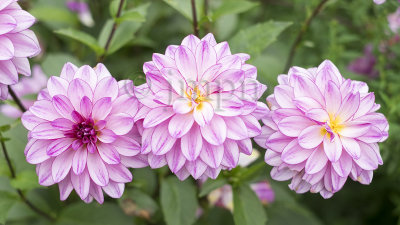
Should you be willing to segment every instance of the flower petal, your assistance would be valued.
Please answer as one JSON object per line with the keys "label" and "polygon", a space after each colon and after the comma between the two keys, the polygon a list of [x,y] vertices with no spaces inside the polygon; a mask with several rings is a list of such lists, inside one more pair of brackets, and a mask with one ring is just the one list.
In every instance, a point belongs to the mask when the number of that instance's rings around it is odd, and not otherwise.
{"label": "flower petal", "polygon": [[87,165],[88,171],[92,181],[98,185],[102,186],[106,186],[108,184],[109,180],[109,175],[105,165],[103,161],[98,153],[91,153],[93,154],[88,154]]}
{"label": "flower petal", "polygon": [[202,149],[203,138],[200,132],[200,127],[197,125],[193,125],[190,131],[185,135],[181,138],[181,149],[182,153],[185,157],[187,160],[192,161],[196,160],[199,156]]}
{"label": "flower petal", "polygon": [[213,145],[221,145],[226,140],[227,132],[227,128],[226,124],[222,118],[220,116],[214,115],[213,119],[210,122],[210,123],[200,128],[201,130],[201,134],[207,142]]}
{"label": "flower petal", "polygon": [[194,120],[193,115],[188,113],[189,114],[177,114],[173,116],[169,122],[168,127],[169,133],[172,137],[176,138],[180,138],[188,132],[191,128],[193,124]]}

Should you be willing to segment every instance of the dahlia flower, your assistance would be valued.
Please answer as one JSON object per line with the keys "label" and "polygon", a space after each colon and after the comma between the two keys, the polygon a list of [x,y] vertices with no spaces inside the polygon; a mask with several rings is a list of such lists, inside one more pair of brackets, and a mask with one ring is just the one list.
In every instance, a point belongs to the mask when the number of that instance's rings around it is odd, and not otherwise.
{"label": "dahlia flower", "polygon": [[256,80],[257,72],[255,67],[244,62],[249,59],[249,55],[241,53],[232,55],[227,42],[217,43],[211,33],[200,39],[192,35],[187,36],[180,45],[172,45],[167,48],[165,54],[153,54],[153,61],[144,64],[147,83],[135,88],[135,95],[144,106],[142,115],[143,121],[142,154],[148,154],[149,165],[154,169],[168,164],[170,170],[182,180],[191,175],[196,179],[202,176],[216,178],[222,169],[230,169],[236,167],[238,162],[240,153],[251,154],[252,148],[251,138],[261,133],[261,127],[258,121],[260,112],[267,108],[265,104],[257,101],[267,87]]}
{"label": "dahlia flower", "polygon": [[3,100],[7,99],[8,95],[8,90],[7,85],[12,85],[18,83],[18,73],[29,77],[31,73],[28,58],[35,56],[40,53],[41,50],[37,39],[34,33],[30,30],[28,28],[32,26],[36,19],[30,14],[22,9],[16,2],[16,0],[2,0],[0,3],[0,99]]}
{"label": "dahlia flower", "polygon": [[400,28],[400,6],[395,12],[389,15],[388,14],[387,20],[388,18],[389,27],[392,31],[392,32],[397,34]]}
{"label": "dahlia flower", "polygon": [[133,82],[125,81],[117,82],[103,65],[99,64],[93,69],[88,66],[77,67],[67,62],[62,71],[60,77],[53,76],[48,80],[47,88],[40,92],[37,100],[22,117],[22,123],[29,130],[28,137],[29,141],[25,149],[26,158],[29,163],[37,165],[36,171],[41,185],[48,186],[58,183],[61,200],[65,200],[74,188],[81,199],[88,203],[94,199],[100,203],[104,201],[103,191],[113,198],[119,198],[124,190],[124,183],[132,181],[132,175],[127,167],[144,167],[148,163],[143,155],[137,156],[140,152],[140,135],[138,135],[138,128],[133,119],[138,110],[139,103],[133,95]]}
{"label": "dahlia flower", "polygon": [[368,87],[366,83],[343,78],[333,63],[327,60],[317,68],[305,69],[297,67],[291,68],[288,75],[280,75],[278,79],[279,85],[275,87],[274,94],[269,96],[267,100],[270,105],[271,109],[263,119],[263,134],[254,139],[261,146],[267,148],[265,159],[266,163],[274,167],[271,172],[272,178],[276,180],[292,180],[289,188],[299,193],[303,193],[309,191],[321,194],[324,198],[328,198],[341,189],[349,176],[354,180],[366,185],[372,181],[373,171],[383,163],[377,143],[385,140],[388,136],[388,123],[384,115],[376,112],[380,107],[375,101],[374,93],[368,92]]}
{"label": "dahlia flower", "polygon": [[373,0],[375,4],[379,4],[378,5],[382,4],[386,2],[386,0]]}
{"label": "dahlia flower", "polygon": [[352,61],[348,66],[348,70],[354,73],[355,73],[368,76],[370,78],[375,78],[379,76],[379,72],[374,68],[377,62],[376,58],[373,53],[373,46],[369,43],[364,49],[364,55]]}
{"label": "dahlia flower", "polygon": [[[39,65],[35,65],[33,68],[32,75],[31,77],[22,78],[21,81],[14,85],[12,87],[15,93],[20,99],[25,107],[28,108],[33,105],[34,101],[28,98],[39,93],[39,91],[46,87],[47,83],[47,77],[44,73]],[[0,105],[0,112],[7,116],[11,118],[17,118],[21,117],[22,113],[20,109],[12,105],[6,104],[2,104],[4,105]],[[12,100],[11,95],[7,99]]]}
{"label": "dahlia flower", "polygon": [[75,12],[78,14],[78,17],[81,23],[86,26],[89,27],[93,27],[95,23],[92,16],[88,3],[79,1],[75,1],[71,0],[73,1],[67,1],[66,4],[67,7],[70,11]]}

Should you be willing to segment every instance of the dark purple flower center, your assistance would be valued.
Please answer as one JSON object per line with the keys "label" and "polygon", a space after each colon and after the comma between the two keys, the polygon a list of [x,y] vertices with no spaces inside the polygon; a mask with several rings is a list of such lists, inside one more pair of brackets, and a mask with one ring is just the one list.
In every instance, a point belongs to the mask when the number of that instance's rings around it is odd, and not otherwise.
{"label": "dark purple flower center", "polygon": [[97,132],[94,126],[94,122],[93,119],[89,118],[81,122],[74,125],[73,124],[72,130],[73,131],[69,132],[68,136],[81,140],[83,144],[87,144],[91,142],[91,143],[95,144],[97,140]]}

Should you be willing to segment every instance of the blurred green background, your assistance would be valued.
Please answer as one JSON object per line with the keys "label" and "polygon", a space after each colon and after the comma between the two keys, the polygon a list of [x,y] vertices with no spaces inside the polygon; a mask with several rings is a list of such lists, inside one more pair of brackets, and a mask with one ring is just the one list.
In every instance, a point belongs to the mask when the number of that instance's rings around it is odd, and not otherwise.
{"label": "blurred green background", "polygon": [[[287,187],[288,182],[277,182],[270,179],[269,168],[266,164],[263,170],[237,182],[247,183],[257,180],[268,179],[275,193],[275,201],[264,207],[268,225],[355,225],[398,224],[400,213],[400,107],[400,46],[398,34],[389,29],[387,16],[396,11],[400,4],[397,0],[388,0],[385,4],[375,5],[372,0],[328,0],[320,12],[312,21],[296,50],[292,64],[306,68],[318,66],[324,59],[329,59],[337,65],[344,77],[366,81],[376,96],[376,100],[382,107],[380,111],[386,115],[390,123],[389,139],[380,145],[384,163],[375,173],[372,184],[367,186],[348,180],[342,190],[326,201],[318,194],[296,194]],[[43,51],[41,55],[31,60],[31,65],[40,65],[48,76],[58,75],[64,63],[69,61],[79,65],[87,64],[94,66],[104,52],[104,47],[114,22],[119,24],[103,63],[117,79],[132,79],[137,85],[145,82],[142,66],[144,62],[150,61],[153,53],[163,53],[169,44],[179,44],[184,37],[193,32],[190,0],[127,0],[121,19],[114,18],[119,1],[97,0],[87,0],[94,22],[92,27],[84,26],[76,13],[69,10],[64,0],[20,0],[21,4],[39,20],[32,28],[40,40]],[[148,168],[133,170],[133,182],[128,184],[124,195],[119,201],[107,198],[103,206],[93,203],[85,205],[74,192],[66,202],[59,201],[58,187],[42,187],[38,185],[34,167],[26,162],[23,152],[27,133],[18,120],[0,116],[1,125],[12,124],[11,129],[1,129],[1,135],[9,139],[6,144],[17,174],[17,179],[12,179],[4,158],[0,153],[0,224],[53,224],[29,209],[15,194],[15,188],[21,188],[33,203],[56,218],[56,224],[112,224],[225,225],[234,224],[233,216],[228,210],[209,206],[205,197],[197,197],[202,190],[190,179],[184,182],[177,182],[165,167],[154,171]],[[233,53],[244,52],[251,54],[249,63],[257,66],[259,81],[267,85],[268,89],[263,99],[272,92],[278,75],[283,73],[290,49],[304,22],[318,5],[321,0],[207,0],[196,0],[200,37],[211,31],[219,42],[228,40]],[[372,54],[376,61],[372,65],[375,75],[356,73],[347,68],[352,61],[364,55],[364,48],[368,45],[372,46]],[[247,169],[238,167],[231,173],[223,173],[220,179],[227,179]],[[177,200],[170,202],[164,195],[170,195],[179,192]],[[196,208],[203,208],[203,216],[195,216]],[[265,150],[259,149],[262,157],[257,161],[262,161]],[[169,219],[175,215],[179,217],[175,220]],[[167,207],[177,210],[172,212]]]}

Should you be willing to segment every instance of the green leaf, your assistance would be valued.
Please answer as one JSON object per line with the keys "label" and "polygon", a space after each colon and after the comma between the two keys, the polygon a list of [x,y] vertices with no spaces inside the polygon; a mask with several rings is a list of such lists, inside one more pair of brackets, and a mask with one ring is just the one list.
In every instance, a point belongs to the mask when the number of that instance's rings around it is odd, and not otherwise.
{"label": "green leaf", "polygon": [[202,185],[199,195],[199,197],[203,197],[210,193],[210,192],[227,184],[228,184],[228,181],[224,178],[219,178],[215,180],[209,179]]}
{"label": "green leaf", "polygon": [[159,209],[158,205],[149,195],[142,191],[138,189],[131,189],[126,191],[120,201],[121,208],[125,211],[125,213],[131,216],[137,216],[142,217],[148,220],[152,218],[153,216]]}
{"label": "green leaf", "polygon": [[29,12],[37,19],[42,22],[50,23],[51,24],[57,23],[73,26],[79,23],[76,15],[71,12],[65,7],[62,8],[54,6],[43,5],[39,5],[39,6],[32,7],[32,8]]}
{"label": "green leaf", "polygon": [[265,225],[267,219],[265,211],[260,201],[256,195],[247,184],[243,184],[233,189],[234,211],[233,215],[234,219],[236,225]]}
{"label": "green leaf", "polygon": [[291,204],[283,203],[274,203],[273,207],[269,207],[267,211],[269,217],[267,225],[278,225],[297,224],[318,225],[322,224],[316,216],[310,211],[305,207],[297,204],[289,203]]}
{"label": "green leaf", "polygon": [[18,201],[16,196],[8,192],[0,191],[0,224],[5,224],[7,217],[7,215],[12,206]]}
{"label": "green leaf", "polygon": [[233,37],[230,42],[230,45],[233,52],[243,52],[249,54],[254,57],[254,56],[259,54],[277,39],[278,35],[290,25],[291,25],[291,22],[280,22],[271,21],[255,25],[254,25],[242,30]]}
{"label": "green leaf", "polygon": [[88,34],[84,32],[70,28],[68,29],[61,29],[54,32],[63,36],[68,37],[75,40],[80,42],[86,45],[92,49],[97,55],[101,55],[104,51],[104,50],[99,44],[95,38]]}
{"label": "green leaf", "polygon": [[40,187],[36,173],[32,170],[26,170],[17,174],[15,179],[11,180],[10,182],[13,187],[17,189],[20,189],[24,191],[30,190],[35,188]]}
{"label": "green leaf", "polygon": [[223,1],[223,2],[214,12],[213,11],[211,17],[212,21],[216,20],[222,16],[232,14],[237,14],[245,12],[259,5],[259,4],[254,2],[246,1],[238,0],[240,1]]}
{"label": "green leaf", "polygon": [[64,63],[70,62],[76,65],[77,66],[81,66],[81,62],[78,60],[73,56],[69,54],[58,52],[60,53],[47,53],[45,57],[42,64],[42,68],[44,72],[47,76],[57,76],[61,73],[62,67],[66,64]]}
{"label": "green leaf", "polygon": [[198,205],[196,194],[196,189],[194,184],[189,180],[184,181],[180,181],[175,177],[169,177],[162,181],[161,186],[161,194],[160,192],[161,205],[165,220],[168,225],[190,225],[194,223],[196,219],[196,212]]}
{"label": "green leaf", "polygon": [[[119,7],[121,0],[113,0],[110,4],[110,15],[114,18],[115,18],[118,12]],[[126,6],[127,1],[124,1],[122,8],[122,11]]]}
{"label": "green leaf", "polygon": [[[193,21],[191,1],[189,0],[164,0],[165,4],[166,3],[179,12],[190,21]],[[196,5],[197,20],[200,21],[203,16],[204,9],[203,11],[204,1],[202,0],[197,0],[195,1]]]}
{"label": "green leaf", "polygon": [[115,21],[119,24],[124,21],[142,22],[146,22],[145,21],[146,18],[139,12],[135,10],[131,11],[128,11],[124,12],[122,16],[116,19]]}
{"label": "green leaf", "polygon": [[90,225],[94,224],[99,225],[108,225],[113,224],[124,225],[128,225],[132,224],[131,218],[123,213],[123,212],[118,205],[111,203],[104,203],[102,206],[97,203],[87,204],[79,202],[74,204],[69,205],[62,211],[57,224],[60,225],[72,225],[70,224],[79,225]]}

